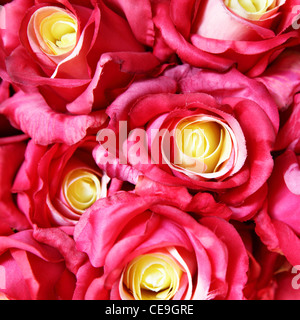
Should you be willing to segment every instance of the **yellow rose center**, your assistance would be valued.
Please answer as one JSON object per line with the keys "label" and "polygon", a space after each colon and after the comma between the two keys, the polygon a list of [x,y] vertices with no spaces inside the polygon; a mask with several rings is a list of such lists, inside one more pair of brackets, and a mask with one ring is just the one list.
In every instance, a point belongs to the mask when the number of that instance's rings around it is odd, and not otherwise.
{"label": "yellow rose center", "polygon": [[126,268],[123,274],[123,283],[131,294],[135,300],[169,300],[175,295],[178,289],[182,272],[182,271],[178,265],[173,259],[166,255],[158,253],[151,254],[142,255],[132,260]]}
{"label": "yellow rose center", "polygon": [[182,120],[177,124],[175,136],[175,165],[196,173],[203,173],[208,174],[218,172],[230,157],[233,146],[231,137],[232,133],[230,128],[223,122],[207,116],[199,117],[189,117]]}
{"label": "yellow rose center", "polygon": [[225,0],[224,2],[227,7],[240,16],[247,19],[254,20],[259,20],[265,13],[277,6],[277,0]]}
{"label": "yellow rose center", "polygon": [[54,7],[43,7],[36,11],[31,19],[33,19],[35,32],[39,40],[40,45],[45,52],[52,55],[60,55],[68,53],[75,47],[77,40],[77,30],[78,28],[76,18],[70,13],[60,8]]}
{"label": "yellow rose center", "polygon": [[101,186],[99,178],[94,174],[86,170],[77,169],[68,173],[64,180],[63,185],[63,190],[64,196],[67,202],[73,210],[79,213],[82,213],[88,208],[97,200],[101,197]]}

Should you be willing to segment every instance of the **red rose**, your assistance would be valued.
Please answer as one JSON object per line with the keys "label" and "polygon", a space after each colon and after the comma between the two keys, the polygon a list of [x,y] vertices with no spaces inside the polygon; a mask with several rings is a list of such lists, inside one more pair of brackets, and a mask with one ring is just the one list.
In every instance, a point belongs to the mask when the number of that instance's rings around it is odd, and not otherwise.
{"label": "red rose", "polygon": [[[223,74],[192,68],[186,64],[167,71],[164,75],[155,79],[135,82],[107,108],[107,113],[111,119],[108,129],[100,130],[98,137],[101,145],[94,150],[94,157],[98,165],[110,175],[136,184],[139,176],[142,175],[161,183],[174,186],[184,186],[192,190],[211,192],[217,200],[228,204],[237,219],[245,219],[250,217],[261,207],[266,195],[266,182],[271,173],[273,166],[271,152],[275,139],[275,134],[278,128],[278,113],[277,108],[265,87],[256,81],[248,79],[235,69]],[[117,141],[113,140],[116,135]]]}
{"label": "red rose", "polygon": [[20,209],[27,217],[30,222],[40,227],[61,226],[65,225],[70,226],[75,225],[84,211],[91,206],[99,199],[120,189],[123,184],[116,179],[111,179],[97,167],[92,156],[92,151],[96,144],[95,136],[90,136],[71,146],[60,144],[55,144],[47,147],[34,144],[32,140],[28,144],[25,153],[25,159],[21,167],[18,171],[12,188],[12,192],[17,194],[18,205]]}
{"label": "red rose", "polygon": [[[120,192],[111,197],[100,200],[84,214],[75,228],[74,234],[77,248],[87,253],[93,266],[97,268],[104,267],[102,276],[94,279],[89,286],[85,295],[85,299],[138,300],[146,299],[163,300],[173,299],[177,300],[204,299],[243,299],[242,291],[247,278],[248,258],[242,241],[234,227],[223,219],[212,217],[203,218],[198,222],[188,214],[179,209],[175,199],[166,199],[162,196],[139,196],[132,193]],[[113,225],[114,232],[110,231]]]}
{"label": "red rose", "polygon": [[182,61],[197,67],[206,67],[218,70],[224,70],[235,64],[240,71],[253,77],[262,73],[270,62],[285,48],[299,44],[299,29],[296,19],[299,12],[299,0],[268,1],[266,6],[266,1],[256,2],[254,7],[253,1],[244,2],[225,0],[205,0],[199,1],[189,0],[187,1],[153,1],[154,22],[159,31],[156,36],[157,40],[153,52],[162,59],[168,58],[172,53],[176,53]]}
{"label": "red rose", "polygon": [[146,73],[158,65],[157,59],[150,53],[146,52],[145,45],[135,38],[128,22],[118,13],[110,8],[101,1],[90,0],[86,1],[60,1],[56,0],[46,1],[24,0],[15,0],[6,4],[1,11],[0,42],[5,59],[5,64],[0,67],[1,73],[4,78],[16,84],[26,92],[38,89],[44,97],[51,108],[58,112],[76,114],[86,114],[106,106],[132,79],[134,73]]}

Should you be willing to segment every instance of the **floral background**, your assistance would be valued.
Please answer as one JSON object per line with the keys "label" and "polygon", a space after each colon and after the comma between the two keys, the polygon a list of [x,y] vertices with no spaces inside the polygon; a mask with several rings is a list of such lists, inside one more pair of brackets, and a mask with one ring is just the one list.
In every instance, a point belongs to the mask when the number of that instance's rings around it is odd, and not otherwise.
{"label": "floral background", "polygon": [[0,0],[0,299],[17,300],[243,300],[300,300],[300,294],[300,168],[300,0],[10,0]]}

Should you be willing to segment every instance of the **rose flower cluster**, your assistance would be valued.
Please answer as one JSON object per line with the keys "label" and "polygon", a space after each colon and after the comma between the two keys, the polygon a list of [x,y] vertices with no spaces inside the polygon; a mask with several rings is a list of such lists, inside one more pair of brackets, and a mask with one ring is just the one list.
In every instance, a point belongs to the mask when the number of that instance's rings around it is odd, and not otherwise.
{"label": "rose flower cluster", "polygon": [[300,4],[299,0],[31,0],[0,0],[0,299],[21,300],[300,300]]}

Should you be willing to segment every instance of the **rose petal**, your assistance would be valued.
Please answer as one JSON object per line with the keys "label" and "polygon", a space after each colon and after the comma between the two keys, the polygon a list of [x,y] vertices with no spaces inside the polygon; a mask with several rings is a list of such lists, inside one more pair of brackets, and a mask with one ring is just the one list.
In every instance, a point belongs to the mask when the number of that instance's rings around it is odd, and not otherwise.
{"label": "rose petal", "polygon": [[90,115],[74,116],[57,113],[50,109],[50,108],[40,94],[27,94],[20,92],[4,102],[0,107],[0,112],[6,115],[12,122],[16,126],[33,138],[34,142],[42,145],[46,145],[52,143],[63,143],[71,145],[79,141],[85,136],[88,129],[99,128],[105,121],[107,117],[102,111],[96,112]]}
{"label": "rose petal", "polygon": [[282,150],[288,147],[291,143],[299,138],[300,124],[300,95],[298,94],[294,96],[294,103],[291,107],[291,114],[287,121],[284,124],[280,130],[276,138],[275,149],[276,150]]}
{"label": "rose petal", "polygon": [[187,61],[191,62],[194,66],[199,67],[213,68],[218,70],[223,71],[229,68],[233,63],[230,59],[222,58],[200,50],[186,41],[182,36],[176,29],[171,20],[169,13],[169,3],[158,3],[156,9],[154,17],[154,22],[157,28],[159,29],[166,44],[178,54],[183,61]]}
{"label": "rose petal", "polygon": [[116,7],[120,10],[122,10],[126,17],[136,38],[142,43],[148,46],[152,46],[154,41],[154,28],[152,20],[152,14],[150,2],[147,0],[140,1],[138,4],[128,0],[123,1],[117,0],[114,0],[107,2],[107,5]]}
{"label": "rose petal", "polygon": [[[26,218],[24,214],[19,210],[14,202],[12,191],[11,192],[14,176],[15,178],[16,173],[24,158],[25,144],[21,142],[17,143],[19,142],[6,145],[0,145],[0,174],[1,178],[0,199],[0,212],[1,220],[6,223],[12,228],[19,230],[27,229],[30,225]],[[14,155],[12,158],[12,154]]]}
{"label": "rose petal", "polygon": [[261,82],[266,86],[274,98],[280,110],[284,111],[292,104],[294,95],[299,91],[300,85],[299,86],[300,76],[299,67],[300,55],[298,51],[292,50],[285,50],[274,62],[258,79]]}
{"label": "rose petal", "polygon": [[247,274],[249,262],[248,256],[243,243],[240,237],[237,232],[232,225],[225,222],[224,220],[212,217],[207,217],[200,220],[203,225],[213,230],[216,235],[225,243],[228,250],[228,266],[227,273],[226,277],[229,284],[229,288],[228,292],[227,299],[238,300],[243,300],[243,289],[247,281]]}

